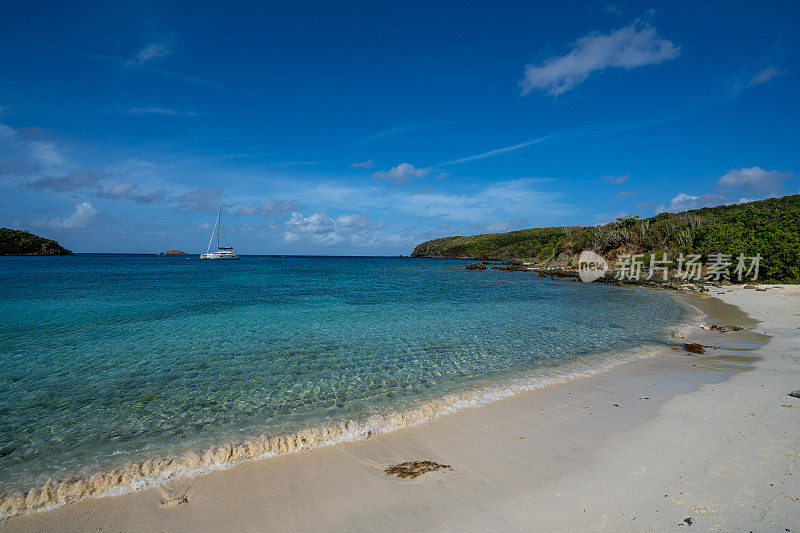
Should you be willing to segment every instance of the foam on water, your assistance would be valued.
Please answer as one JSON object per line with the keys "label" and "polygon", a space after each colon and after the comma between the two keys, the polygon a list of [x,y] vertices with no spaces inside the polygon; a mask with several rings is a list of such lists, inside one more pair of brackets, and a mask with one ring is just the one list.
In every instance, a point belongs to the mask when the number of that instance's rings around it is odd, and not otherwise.
{"label": "foam on water", "polygon": [[278,436],[263,435],[239,444],[216,446],[203,452],[189,452],[179,457],[153,460],[130,464],[81,479],[49,480],[41,487],[0,497],[0,519],[33,512],[49,510],[80,500],[119,495],[145,489],[177,479],[194,477],[220,470],[228,469],[249,460],[257,460],[347,442],[361,441],[370,437],[420,425],[439,417],[467,408],[484,406],[492,402],[608,370],[630,361],[650,356],[660,350],[659,346],[645,346],[625,355],[608,356],[590,364],[572,364],[549,374],[520,376],[506,382],[447,395],[439,399],[427,402],[408,411],[373,415],[361,420],[351,420],[334,425],[306,429],[293,434]]}

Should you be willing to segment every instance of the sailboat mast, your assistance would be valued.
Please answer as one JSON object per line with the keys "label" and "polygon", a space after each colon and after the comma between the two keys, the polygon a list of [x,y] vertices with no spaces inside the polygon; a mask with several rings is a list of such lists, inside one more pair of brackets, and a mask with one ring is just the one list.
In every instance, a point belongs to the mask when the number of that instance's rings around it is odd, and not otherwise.
{"label": "sailboat mast", "polygon": [[217,223],[218,221],[217,240],[217,249],[219,249],[219,242],[221,230],[221,204],[219,207],[218,216]]}
{"label": "sailboat mast", "polygon": [[218,213],[218,217],[212,230],[212,234],[210,238],[209,244],[207,250],[207,254],[210,253],[210,249],[214,239],[214,235],[216,231],[218,235],[217,228],[220,221],[221,206],[220,209],[220,213]]}

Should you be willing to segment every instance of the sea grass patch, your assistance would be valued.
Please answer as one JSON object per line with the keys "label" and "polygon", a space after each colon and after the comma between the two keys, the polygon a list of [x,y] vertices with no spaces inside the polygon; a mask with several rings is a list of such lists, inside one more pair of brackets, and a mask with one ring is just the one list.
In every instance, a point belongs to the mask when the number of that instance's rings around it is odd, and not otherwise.
{"label": "sea grass patch", "polygon": [[387,475],[393,475],[402,478],[409,478],[414,479],[426,473],[443,469],[453,469],[450,465],[441,464],[431,461],[425,460],[423,461],[409,461],[390,466],[384,470]]}

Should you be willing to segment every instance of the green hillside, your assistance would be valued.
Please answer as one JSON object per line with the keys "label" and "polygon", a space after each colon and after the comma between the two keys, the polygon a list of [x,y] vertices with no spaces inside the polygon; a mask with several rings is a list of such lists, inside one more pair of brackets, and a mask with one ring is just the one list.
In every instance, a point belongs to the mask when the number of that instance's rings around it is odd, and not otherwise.
{"label": "green hillside", "polygon": [[800,283],[800,194],[753,202],[687,211],[675,214],[664,213],[645,219],[631,216],[619,218],[615,222],[595,227],[582,227],[578,226],[535,228],[504,233],[447,237],[428,241],[417,246],[411,257],[445,257],[490,260],[522,260],[537,263],[550,263],[571,264],[583,249],[594,250],[610,260],[615,259],[619,254],[665,252],[672,258],[681,253],[701,254],[704,260],[709,253],[744,254],[751,257],[760,252],[762,257],[760,279],[781,282]]}
{"label": "green hillside", "polygon": [[25,231],[6,228],[0,228],[0,255],[72,255],[71,251],[64,248],[57,242],[53,240],[44,238]]}

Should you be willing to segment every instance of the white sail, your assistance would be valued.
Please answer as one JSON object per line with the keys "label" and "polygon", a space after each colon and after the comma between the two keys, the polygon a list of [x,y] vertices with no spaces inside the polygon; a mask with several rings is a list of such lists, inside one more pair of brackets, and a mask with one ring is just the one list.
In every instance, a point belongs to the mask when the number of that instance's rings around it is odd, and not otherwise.
{"label": "white sail", "polygon": [[[206,254],[201,254],[200,259],[239,259],[239,257],[233,249],[232,247],[227,246],[227,241],[225,246],[220,246],[220,236],[222,232],[221,213],[221,206],[219,206],[218,215],[212,232]],[[217,237],[217,244],[216,251],[212,252],[211,248],[214,238],[215,232]]]}

